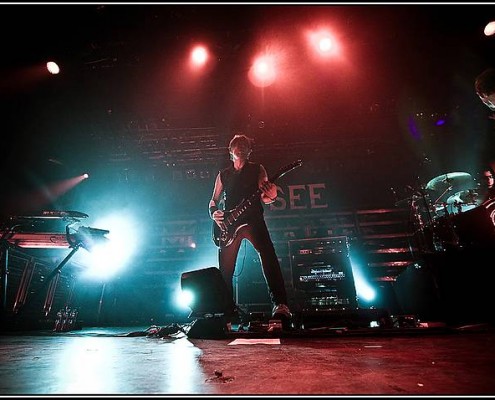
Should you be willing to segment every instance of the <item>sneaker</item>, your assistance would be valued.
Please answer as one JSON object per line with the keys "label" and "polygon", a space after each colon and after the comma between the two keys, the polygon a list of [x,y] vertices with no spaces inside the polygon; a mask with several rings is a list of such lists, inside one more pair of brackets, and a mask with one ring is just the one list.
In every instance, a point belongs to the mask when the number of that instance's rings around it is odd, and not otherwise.
{"label": "sneaker", "polygon": [[272,311],[272,320],[281,320],[282,324],[282,329],[287,330],[291,329],[291,321],[292,315],[290,311],[288,306],[284,304],[279,304],[275,306],[274,307]]}
{"label": "sneaker", "polygon": [[288,306],[284,304],[279,304],[275,306],[274,307],[272,313],[272,318],[275,319],[275,317],[290,319],[292,316]]}

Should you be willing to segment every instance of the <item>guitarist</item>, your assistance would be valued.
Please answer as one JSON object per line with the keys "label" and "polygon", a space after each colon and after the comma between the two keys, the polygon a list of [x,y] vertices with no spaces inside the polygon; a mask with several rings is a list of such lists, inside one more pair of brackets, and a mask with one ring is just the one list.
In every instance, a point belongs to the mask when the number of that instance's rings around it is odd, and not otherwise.
{"label": "guitarist", "polygon": [[265,168],[261,164],[248,161],[252,150],[252,139],[242,134],[236,134],[229,143],[229,150],[231,165],[218,173],[209,205],[210,216],[218,226],[221,226],[225,214],[219,207],[222,202],[226,211],[234,209],[240,202],[260,189],[260,198],[244,212],[236,223],[239,228],[236,233],[234,240],[226,246],[219,245],[219,268],[232,296],[233,292],[232,282],[237,257],[241,243],[243,239],[249,240],[259,255],[264,275],[273,305],[272,319],[281,319],[284,328],[290,327],[291,314],[287,304],[287,296],[281,268],[269,233],[264,218],[263,204],[273,203],[277,197],[277,186],[269,181]]}

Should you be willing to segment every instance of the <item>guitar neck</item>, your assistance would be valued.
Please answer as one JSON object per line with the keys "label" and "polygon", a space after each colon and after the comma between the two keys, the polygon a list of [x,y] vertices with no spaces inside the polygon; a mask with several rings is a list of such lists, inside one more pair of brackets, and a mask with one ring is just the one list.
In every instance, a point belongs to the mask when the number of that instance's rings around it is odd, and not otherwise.
{"label": "guitar neck", "polygon": [[[248,205],[252,203],[256,200],[261,196],[262,190],[261,188],[258,188],[255,192],[251,194],[248,198],[241,202],[241,203],[235,208],[239,210],[243,209],[242,210]],[[278,174],[273,175],[268,178],[268,181],[274,183],[281,175],[281,173],[276,173]]]}
{"label": "guitar neck", "polygon": [[259,189],[258,190],[251,194],[248,198],[244,200],[234,209],[236,214],[236,218],[243,212],[261,196],[262,191],[263,190]]}
{"label": "guitar neck", "polygon": [[[258,188],[255,192],[251,194],[248,198],[242,201],[233,211],[231,215],[235,220],[252,204],[258,199],[259,199],[262,192],[262,188]],[[274,175],[273,175],[268,178],[268,181],[273,183],[279,178],[289,171],[301,165],[301,160],[288,166],[284,168]]]}

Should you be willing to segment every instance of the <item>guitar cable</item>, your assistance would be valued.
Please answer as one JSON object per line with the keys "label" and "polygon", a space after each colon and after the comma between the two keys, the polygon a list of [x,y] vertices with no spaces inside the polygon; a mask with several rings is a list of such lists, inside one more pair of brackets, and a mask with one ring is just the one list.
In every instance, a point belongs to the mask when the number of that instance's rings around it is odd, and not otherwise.
{"label": "guitar cable", "polygon": [[246,240],[243,240],[244,248],[244,253],[240,269],[239,273],[234,273],[234,278],[236,278],[236,279],[241,276],[245,266],[245,262],[247,253],[246,245],[247,246]]}

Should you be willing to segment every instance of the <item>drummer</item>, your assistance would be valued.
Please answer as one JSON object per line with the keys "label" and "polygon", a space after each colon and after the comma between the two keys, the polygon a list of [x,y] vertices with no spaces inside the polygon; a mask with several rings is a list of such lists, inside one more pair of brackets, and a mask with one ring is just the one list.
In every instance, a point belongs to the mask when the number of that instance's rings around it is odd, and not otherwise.
{"label": "drummer", "polygon": [[483,203],[488,200],[495,198],[495,175],[493,170],[489,166],[483,170],[482,175],[482,180],[480,190],[480,197]]}

